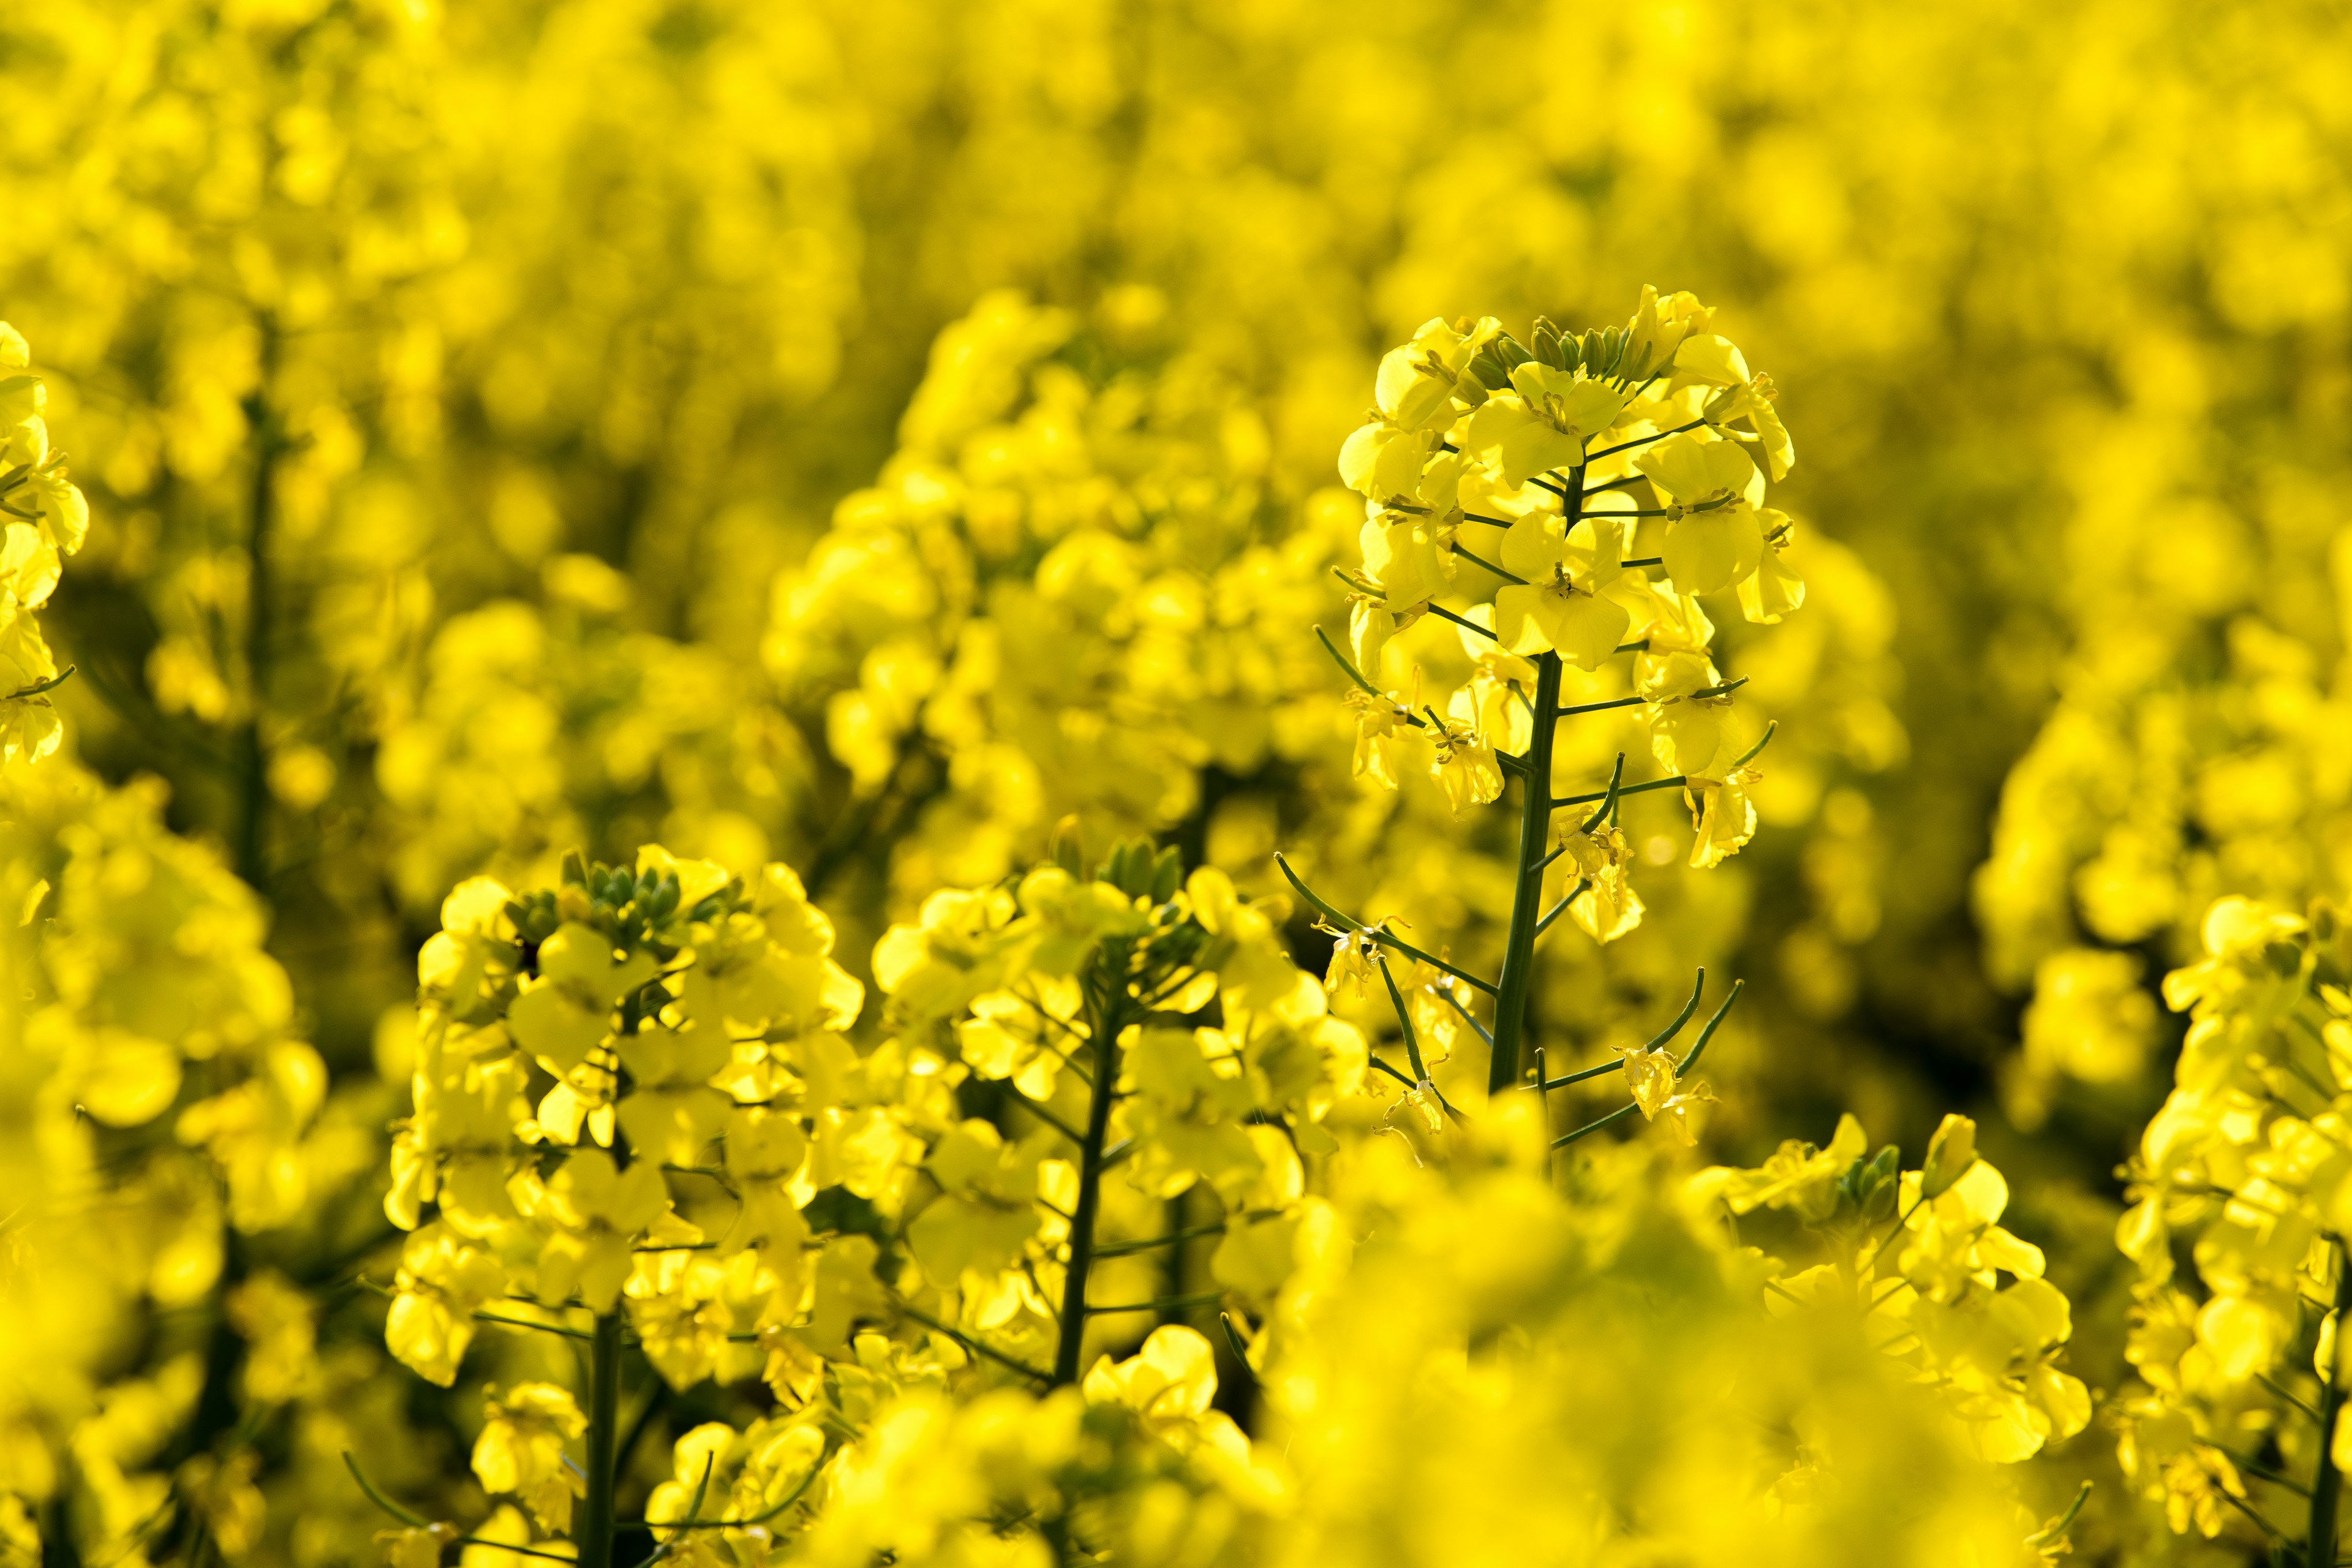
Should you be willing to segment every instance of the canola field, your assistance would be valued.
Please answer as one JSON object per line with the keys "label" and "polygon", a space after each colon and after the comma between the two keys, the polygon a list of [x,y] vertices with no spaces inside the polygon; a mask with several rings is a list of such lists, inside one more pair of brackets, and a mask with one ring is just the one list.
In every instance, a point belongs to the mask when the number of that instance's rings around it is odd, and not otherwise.
{"label": "canola field", "polygon": [[1583,5],[1580,0],[51,0],[0,20],[0,1563],[5,1568],[1376,1568],[1380,1565],[2327,1565],[2349,1560],[2352,1189],[2352,13],[2332,0]]}

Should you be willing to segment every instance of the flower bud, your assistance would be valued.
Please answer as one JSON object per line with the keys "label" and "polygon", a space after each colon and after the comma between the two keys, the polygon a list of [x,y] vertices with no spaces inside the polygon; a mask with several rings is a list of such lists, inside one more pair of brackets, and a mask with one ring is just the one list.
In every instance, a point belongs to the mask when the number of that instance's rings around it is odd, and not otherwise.
{"label": "flower bud", "polygon": [[1931,1140],[1922,1174],[1922,1198],[1931,1200],[1949,1190],[1976,1162],[1975,1126],[1970,1119],[1948,1113]]}

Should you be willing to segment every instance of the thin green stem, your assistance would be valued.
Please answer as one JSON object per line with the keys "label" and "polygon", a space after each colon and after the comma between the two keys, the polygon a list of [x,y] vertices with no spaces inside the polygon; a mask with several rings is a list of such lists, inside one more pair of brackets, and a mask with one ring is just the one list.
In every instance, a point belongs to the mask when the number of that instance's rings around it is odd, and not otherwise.
{"label": "thin green stem", "polygon": [[1094,1253],[1097,1259],[1131,1255],[1178,1245],[1195,1238],[1223,1234],[1227,1227],[1225,1220],[1187,1227],[1149,1239],[1097,1246]]}
{"label": "thin green stem", "polygon": [[672,1521],[629,1520],[617,1522],[634,1528],[655,1528],[679,1531],[696,1530],[747,1528],[762,1524],[781,1514],[800,1500],[824,1468],[824,1457],[821,1456],[790,1493],[777,1503],[757,1514],[740,1519],[706,1520],[696,1518],[687,1518]]}
{"label": "thin green stem", "polygon": [[2313,1495],[2310,1489],[2290,1476],[2217,1444],[2207,1442],[2201,1445],[2225,1456],[2238,1468],[2251,1474],[2307,1498]]}
{"label": "thin green stem", "polygon": [[2336,1321],[2335,1357],[2321,1389],[2317,1459],[2312,1488],[2305,1551],[2305,1563],[2334,1563],[2336,1556],[2338,1509],[2343,1483],[2331,1440],[2346,1400],[2343,1333],[2348,1308],[2352,1308],[2352,1259],[2340,1241],[2336,1246],[2336,1275],[2334,1314]]}
{"label": "thin green stem", "polygon": [[353,1454],[347,1450],[342,1453],[343,1463],[365,1495],[386,1512],[412,1528],[429,1528],[428,1521],[421,1516],[394,1501],[375,1487],[364,1472]]}
{"label": "thin green stem", "polygon": [[1552,1157],[1549,1141],[1551,1124],[1549,1109],[1549,1087],[1546,1077],[1546,1059],[1544,1048],[1538,1044],[1532,1052],[1535,1072],[1535,1081],[1539,1100],[1539,1124],[1546,1138],[1545,1158],[1547,1180],[1552,1175]]}
{"label": "thin green stem", "polygon": [[1449,542],[1449,548],[1454,552],[1491,574],[1515,584],[1525,585],[1527,581],[1486,561],[1456,542]]}
{"label": "thin green stem", "polygon": [[1430,965],[1492,995],[1498,994],[1497,985],[1423,951],[1379,927],[1370,926],[1345,914],[1313,892],[1294,871],[1284,855],[1277,851],[1274,858],[1290,884],[1311,907],[1349,931],[1367,934],[1379,943]]}
{"label": "thin green stem", "polygon": [[[1418,1080],[1375,1054],[1367,1058],[1371,1067],[1409,1088],[1421,1088],[1425,1080]],[[1433,1082],[1427,1082],[1428,1089],[1436,1099],[1443,1111],[1458,1125],[1467,1126],[1467,1121],[1457,1108],[1454,1107]]]}
{"label": "thin green stem", "polygon": [[27,685],[0,697],[0,700],[17,700],[43,695],[61,686],[77,673],[77,666],[68,665],[56,676]]}
{"label": "thin green stem", "polygon": [[1408,1008],[1383,954],[1375,957],[1402,1030],[1410,1062],[1417,1082],[1427,1082],[1427,1074],[1417,1037]]}
{"label": "thin green stem", "polygon": [[[1495,1093],[1518,1080],[1536,940],[1542,915],[1542,859],[1549,836],[1554,725],[1536,724],[1527,756],[1528,769],[1521,782],[1522,807],[1513,909],[1497,998],[1488,1089]],[[1539,655],[1534,708],[1538,714],[1557,710],[1563,666],[1556,652]]]}
{"label": "thin green stem", "polygon": [[1558,1150],[1623,1120],[1639,1109],[1637,1104],[1630,1102],[1552,1141],[1550,1148]]}
{"label": "thin green stem", "polygon": [[2024,1544],[2030,1547],[2041,1546],[2053,1542],[2063,1536],[2073,1524],[2091,1493],[2094,1483],[2087,1479],[2083,1481],[2072,1502],[2063,1514],[2043,1530],[2027,1538]]}
{"label": "thin green stem", "polygon": [[1641,705],[1648,700],[1638,696],[1630,696],[1617,699],[1558,708],[1552,711],[1550,717],[1554,721],[1596,712]]}
{"label": "thin green stem", "polygon": [[1496,632],[1462,616],[1432,603],[1428,607],[1431,612],[1446,620],[1477,634],[1490,641],[1498,640]]}
{"label": "thin green stem", "polygon": [[1702,417],[1687,424],[1645,437],[1623,442],[1586,455],[1585,461],[1589,462],[1701,427],[1710,423]]}
{"label": "thin green stem", "polygon": [[1219,1317],[1228,1345],[1244,1375],[1253,1388],[1257,1385],[1255,1369],[1250,1365],[1247,1356],[1247,1348],[1234,1323],[1231,1313],[1220,1311]]}
{"label": "thin green stem", "polygon": [[[1706,972],[1702,966],[1696,972],[1693,991],[1675,1018],[1641,1048],[1645,1052],[1660,1049],[1682,1029],[1695,1013],[1704,989]],[[1570,1073],[1539,1084],[1539,1088],[1547,1090],[1569,1086],[1622,1068],[1625,1059],[1622,1055],[1616,1059],[1596,1067]]]}
{"label": "thin green stem", "polygon": [[[1687,775],[1677,775],[1615,788],[1613,793],[1620,796],[1635,795],[1668,788],[1687,786]],[[1607,799],[1612,792],[1604,790],[1564,797],[1556,797],[1550,804],[1556,807],[1588,804]]]}
{"label": "thin green stem", "polygon": [[1764,750],[1770,742],[1777,731],[1777,720],[1768,721],[1764,732],[1755,743],[1734,761],[1734,769],[1743,766]]}
{"label": "thin green stem", "polygon": [[1165,1310],[1215,1303],[1223,1300],[1223,1290],[1214,1290],[1186,1295],[1160,1298],[1145,1301],[1115,1305],[1088,1306],[1084,1309],[1087,1314],[1097,1316]]}
{"label": "thin green stem", "polygon": [[[706,1456],[705,1468],[688,1506],[685,1516],[690,1519],[697,1517],[707,1496],[709,1483],[715,1467],[716,1452]],[[669,1555],[678,1537],[672,1535],[656,1545],[653,1552],[636,1564],[636,1568],[650,1568]]]}
{"label": "thin green stem", "polygon": [[[1330,656],[1359,688],[1381,701],[1391,702],[1394,700],[1368,679],[1337,647],[1321,626],[1316,626],[1315,635]],[[1426,727],[1425,721],[1400,706],[1400,716],[1414,727]]]}
{"label": "thin green stem", "polygon": [[1542,936],[1562,913],[1566,912],[1576,899],[1583,894],[1591,886],[1590,879],[1581,879],[1541,917],[1538,924],[1536,933],[1538,939]]}
{"label": "thin green stem", "polygon": [[1622,751],[1616,755],[1609,787],[1596,809],[1580,826],[1579,832],[1589,835],[1601,824],[1613,816],[1622,790],[1625,754]]}
{"label": "thin green stem", "polygon": [[277,416],[267,397],[277,353],[276,325],[266,315],[260,321],[261,376],[258,387],[245,398],[244,408],[252,434],[254,463],[247,500],[247,608],[244,653],[249,710],[238,745],[239,782],[233,844],[236,873],[250,886],[267,892],[266,843],[268,801],[264,732],[270,683],[270,654],[275,593],[271,557],[276,506],[276,467],[285,443]]}
{"label": "thin green stem", "polygon": [[1481,1040],[1491,1047],[1493,1044],[1493,1035],[1448,988],[1434,988],[1437,994],[1443,998],[1479,1037]]}
{"label": "thin green stem", "polygon": [[2316,1422],[2320,1419],[2319,1412],[2283,1385],[2263,1373],[2255,1373],[2255,1378],[2273,1392]]}
{"label": "thin green stem", "polygon": [[962,1332],[900,1300],[898,1304],[903,1315],[949,1338],[967,1350],[1025,1376],[1042,1383],[1050,1384],[1053,1380],[1051,1375]]}
{"label": "thin green stem", "polygon": [[1101,1177],[1107,1166],[1105,1145],[1118,1074],[1117,1038],[1121,1027],[1112,1002],[1106,998],[1099,1005],[1092,1032],[1095,1049],[1087,1125],[1081,1142],[1078,1202],[1070,1222],[1069,1252],[1055,1360],[1050,1382],[1055,1387],[1077,1382],[1087,1315],[1086,1299],[1099,1209]]}
{"label": "thin green stem", "polygon": [[[1677,1083],[1694,1068],[1744,989],[1744,981],[1735,981],[1722,1004],[1700,1033],[1692,1048],[1676,1067],[1675,1079]],[[1639,1109],[1638,1104],[1629,1103],[1553,1141],[1551,1148],[1561,1148],[1622,1120]]]}
{"label": "thin green stem", "polygon": [[575,1560],[571,1554],[491,1540],[478,1535],[467,1534],[450,1538],[452,1543],[463,1545],[479,1545],[530,1557],[566,1563],[573,1563]]}
{"label": "thin green stem", "polygon": [[612,1568],[615,1529],[614,1496],[623,1321],[617,1310],[596,1314],[590,1353],[588,1427],[586,1431],[585,1496],[576,1537],[580,1568]]}
{"label": "thin green stem", "polygon": [[1004,1089],[1017,1106],[1075,1142],[1081,1142],[1084,1135],[1072,1128],[1056,1114],[1038,1101],[1007,1083]]}
{"label": "thin green stem", "polygon": [[535,1331],[584,1342],[593,1342],[594,1334],[562,1326],[507,1318],[478,1310],[469,1315],[476,1321],[515,1329]]}

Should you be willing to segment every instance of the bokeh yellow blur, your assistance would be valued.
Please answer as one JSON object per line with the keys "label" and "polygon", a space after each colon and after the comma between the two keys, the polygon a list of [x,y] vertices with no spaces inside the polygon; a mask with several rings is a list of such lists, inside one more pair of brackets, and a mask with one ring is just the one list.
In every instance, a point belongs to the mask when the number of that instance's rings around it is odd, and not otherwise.
{"label": "bokeh yellow blur", "polygon": [[[2227,1563],[2299,1539],[2333,1387],[2331,1116],[2352,1076],[2330,919],[2310,901],[2352,894],[2352,27],[2321,2],[1441,4],[1430,0],[58,0],[0,19],[0,1554],[47,1563],[430,1566],[449,1544],[379,1510],[341,1456],[435,1519],[464,1521],[467,1568],[562,1532],[588,1385],[562,1334],[472,1333],[514,1275],[490,1266],[507,1196],[394,1225],[448,1029],[501,1029],[509,995],[466,1012],[432,942],[506,942],[453,889],[563,888],[566,851],[591,863],[710,865],[755,890],[777,951],[861,987],[824,1084],[796,1220],[815,1351],[725,1338],[764,1332],[748,1264],[685,1252],[647,1297],[720,1336],[645,1380],[622,1500],[636,1516],[688,1518],[708,1484],[756,1511],[825,1469],[814,1523],[667,1547],[699,1568],[1101,1552],[1157,1565],[1257,1559]],[[893,1238],[915,1173],[976,1215],[1061,1190],[1033,1125],[970,1084],[1029,1082],[1052,1115],[1084,1115],[971,994],[926,1014],[961,1087],[899,1046],[903,957],[1059,855],[1079,881],[1137,837],[1173,848],[1188,879],[1160,907],[1264,914],[1265,963],[1321,975],[1331,939],[1272,858],[1412,942],[1494,973],[1510,924],[1512,813],[1360,777],[1345,676],[1365,500],[1342,483],[1341,446],[1424,322],[1622,323],[1643,287],[1691,291],[1767,374],[1801,458],[1770,503],[1792,520],[1780,553],[1806,601],[1786,617],[1708,595],[1713,658],[1743,679],[1738,743],[1759,754],[1753,841],[1709,871],[1678,791],[1624,803],[1622,852],[1647,907],[1608,942],[1563,925],[1534,970],[1529,1030],[1555,1063],[1596,1061],[1650,1036],[1706,968],[1745,997],[1711,1049],[1704,1157],[1790,1235],[1694,1215],[1697,1169],[1659,1128],[1534,1161],[1514,1110],[1434,1153],[1386,1121],[1407,1101],[1346,1040],[1399,1059],[1401,1030],[1378,985],[1340,990],[1282,1026],[1320,1043],[1297,1081],[1251,1079],[1224,1185],[1122,1187],[1122,1237],[1211,1222],[1287,1226],[1257,1278],[1213,1242],[1099,1289],[1229,1289],[1247,1332],[1225,1340],[1215,1309],[1129,1319],[1088,1342],[1106,1380],[1041,1398],[971,1391],[984,1366],[895,1320],[895,1339],[845,1328],[880,1306],[874,1258],[954,1275],[930,1240]],[[2226,1079],[2181,1055],[2164,975],[2277,960]],[[1399,627],[1381,678],[1438,704],[1498,676],[1476,635],[1432,616]],[[1055,1222],[981,1248],[1016,1354],[1045,1357]],[[1647,766],[1643,710],[1560,728],[1560,777]],[[1484,1101],[1483,1051],[1415,971],[1435,1089]],[[1961,1113],[2001,1200],[1924,1198],[1930,1134]],[[1993,1402],[1958,1422],[1892,1394],[1858,1343]],[[1855,1215],[1906,1193],[1932,1234],[1854,1268]],[[1853,1304],[1800,1283],[1836,1256],[1865,1309],[1836,1333],[1750,1308]],[[1871,1281],[1938,1279],[1948,1322],[1882,1321]],[[676,1083],[676,1165],[703,1164],[693,1081],[667,1058],[633,1079]],[[625,1194],[533,1235],[617,1235]],[[1045,1490],[1076,1499],[1063,1532],[1020,1534]],[[1693,1415],[1703,1391],[1738,1384],[1736,1435]],[[1988,1471],[1983,1434],[2001,1419],[2033,1443]],[[1629,694],[1622,670],[1573,677],[1583,702]]]}

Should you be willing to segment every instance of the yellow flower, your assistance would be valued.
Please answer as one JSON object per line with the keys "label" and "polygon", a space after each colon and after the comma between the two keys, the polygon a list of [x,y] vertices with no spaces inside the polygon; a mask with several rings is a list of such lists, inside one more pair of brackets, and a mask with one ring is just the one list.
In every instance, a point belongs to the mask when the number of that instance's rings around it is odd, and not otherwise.
{"label": "yellow flower", "polygon": [[1759,1207],[1790,1208],[1807,1223],[1817,1224],[1829,1218],[1838,1209],[1838,1183],[1868,1152],[1866,1132],[1852,1114],[1843,1114],[1829,1145],[1822,1149],[1800,1140],[1785,1140],[1762,1166],[1749,1170],[1714,1166],[1691,1179],[1690,1194],[1702,1205],[1720,1197],[1735,1215],[1745,1215]]}
{"label": "yellow flower", "polygon": [[1731,695],[1719,689],[1723,682],[1712,664],[1700,653],[1673,653],[1663,658],[1644,660],[1646,678],[1639,693],[1647,700],[1654,755],[1662,766],[1694,781],[1710,775],[1717,762],[1732,702]]}
{"label": "yellow flower", "polygon": [[639,1158],[624,1172],[603,1149],[590,1147],[574,1150],[547,1184],[537,1214],[554,1227],[538,1260],[539,1299],[551,1304],[564,1302],[575,1289],[592,1311],[611,1312],[632,1267],[631,1242],[669,1211],[669,1197],[657,1163]]}
{"label": "yellow flower", "polygon": [[1211,1410],[1217,1386],[1214,1352],[1205,1338],[1191,1328],[1171,1325],[1155,1329],[1134,1356],[1118,1363],[1107,1355],[1097,1360],[1084,1380],[1083,1391],[1089,1403],[1122,1405],[1157,1426],[1187,1424]]}
{"label": "yellow flower", "polygon": [[1804,604],[1805,584],[1784,555],[1792,540],[1793,525],[1785,514],[1771,509],[1760,509],[1756,515],[1766,546],[1754,574],[1739,577],[1737,586],[1744,617],[1753,624],[1776,625]]}
{"label": "yellow flower", "polygon": [[1643,904],[1631,883],[1632,851],[1622,831],[1613,824],[1602,823],[1588,833],[1578,823],[1562,822],[1558,837],[1574,877],[1587,885],[1570,902],[1570,916],[1597,942],[1609,942],[1633,931],[1643,920]]}
{"label": "yellow flower", "polygon": [[1685,432],[1643,451],[1634,464],[1679,515],[1670,525],[1661,555],[1677,591],[1691,595],[1711,594],[1734,585],[1757,572],[1764,552],[1764,535],[1757,509],[1763,500],[1763,477],[1738,445],[1720,440],[1704,441]]}
{"label": "yellow flower", "polygon": [[906,1241],[925,1276],[940,1290],[957,1289],[969,1270],[985,1276],[1011,1267],[1040,1226],[1037,1164],[1044,1150],[1034,1144],[1008,1144],[993,1124],[969,1119],[949,1131],[932,1148],[926,1167],[941,1192],[908,1224]]}
{"label": "yellow flower", "polygon": [[385,1329],[386,1345],[400,1361],[429,1381],[447,1388],[454,1383],[457,1368],[476,1332],[470,1314],[506,1290],[507,1272],[493,1253],[469,1244],[444,1226],[435,1223],[415,1232],[405,1240]]}
{"label": "yellow flower", "polygon": [[1675,1057],[1670,1049],[1622,1048],[1625,1078],[1633,1100],[1646,1120],[1655,1121],[1663,1116],[1679,1141],[1686,1146],[1696,1143],[1696,1134],[1690,1125],[1690,1118],[1697,1104],[1714,1102],[1717,1098],[1706,1082],[1695,1080],[1684,1087],[1677,1079]]}
{"label": "yellow flower", "polygon": [[1757,816],[1748,790],[1760,774],[1749,767],[1733,768],[1721,781],[1700,776],[1689,777],[1685,793],[1693,811],[1696,827],[1690,861],[1692,868],[1703,869],[1713,868],[1748,843],[1757,830]]}
{"label": "yellow flower", "polygon": [[1375,380],[1376,403],[1381,413],[1405,429],[1417,429],[1430,425],[1453,423],[1454,401],[1473,405],[1485,399],[1485,387],[1468,370],[1471,359],[1500,332],[1500,323],[1493,318],[1483,318],[1466,331],[1459,331],[1437,318],[1422,324],[1411,343],[1390,351],[1381,360]]}
{"label": "yellow flower", "polygon": [[1368,931],[1337,932],[1333,944],[1333,953],[1325,978],[1326,989],[1336,998],[1344,986],[1352,986],[1358,999],[1364,996],[1374,972],[1374,961],[1380,946]]}
{"label": "yellow flower", "polygon": [[1587,441],[1610,427],[1625,405],[1630,394],[1608,382],[1586,379],[1580,371],[1559,371],[1532,360],[1518,364],[1510,373],[1509,388],[1490,397],[1470,418],[1464,446],[1465,454],[1489,458],[1498,467],[1506,488],[1516,489],[1536,476],[1581,463]]}
{"label": "yellow flower", "polygon": [[379,1531],[373,1538],[384,1547],[386,1562],[390,1568],[438,1568],[444,1546],[458,1535],[456,1526],[444,1522],[436,1522],[420,1528],[406,1528]]}
{"label": "yellow flower", "polygon": [[570,1533],[573,1499],[587,1495],[583,1473],[564,1461],[564,1443],[583,1436],[588,1424],[569,1391],[543,1382],[514,1385],[502,1398],[492,1386],[485,1406],[485,1423],[472,1450],[472,1468],[487,1492],[517,1496],[543,1529],[553,1534]]}
{"label": "yellow flower", "polygon": [[1444,524],[1403,511],[1374,511],[1362,526],[1359,537],[1366,582],[1381,592],[1381,607],[1393,615],[1407,615],[1424,605],[1453,581],[1455,559],[1446,546],[1450,533]]}
{"label": "yellow flower", "polygon": [[1504,778],[1494,750],[1476,727],[1473,696],[1466,689],[1456,692],[1450,703],[1451,714],[1444,718],[1431,717],[1429,731],[1433,747],[1432,771],[1452,811],[1458,815],[1465,805],[1486,804],[1500,797]]}
{"label": "yellow flower", "polygon": [[1495,596],[1496,630],[1502,647],[1522,655],[1551,650],[1587,671],[1596,669],[1621,644],[1632,617],[1623,605],[1603,594],[1622,573],[1622,524],[1610,518],[1587,518],[1563,530],[1559,518],[1530,514],[1513,523],[1501,542],[1502,565],[1525,583],[1503,586]]}
{"label": "yellow flower", "polygon": [[622,955],[610,939],[589,926],[566,922],[540,944],[537,978],[513,1000],[507,1023],[518,1044],[560,1076],[578,1068],[608,1037],[611,1011],[621,997],[652,979],[657,964],[650,953],[640,951]]}
{"label": "yellow flower", "polygon": [[1352,767],[1353,777],[1369,777],[1390,790],[1398,787],[1403,762],[1410,753],[1413,729],[1411,710],[1398,699],[1356,689],[1349,691],[1344,700],[1356,715],[1356,737]]}

